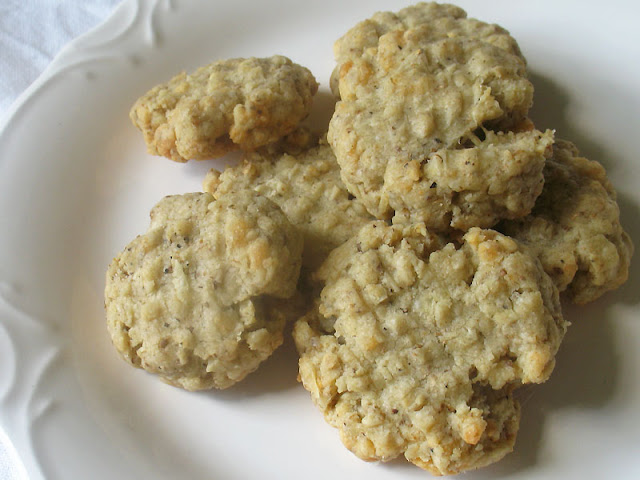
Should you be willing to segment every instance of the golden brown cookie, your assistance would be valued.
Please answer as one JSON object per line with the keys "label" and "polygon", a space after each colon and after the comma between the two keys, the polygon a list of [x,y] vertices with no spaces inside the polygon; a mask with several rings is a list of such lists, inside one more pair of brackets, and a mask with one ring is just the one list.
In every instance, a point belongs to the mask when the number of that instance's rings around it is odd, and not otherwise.
{"label": "golden brown cookie", "polygon": [[243,189],[250,188],[276,203],[282,210],[293,225],[300,230],[304,238],[303,265],[313,271],[321,264],[332,249],[343,243],[353,235],[372,218],[363,205],[350,195],[340,178],[339,168],[332,151],[325,141],[319,145],[291,154],[273,150],[256,152],[247,156],[241,164],[227,168],[222,172],[212,169],[207,175],[203,183],[203,188],[217,197],[221,197],[239,188]]}
{"label": "golden brown cookie", "polygon": [[[345,185],[379,219],[389,219],[396,213],[404,221],[424,221],[429,228],[445,231],[451,228],[466,230],[473,226],[490,227],[503,218],[519,218],[529,213],[542,187],[542,170],[553,140],[553,132],[540,132],[532,128],[526,117],[532,102],[533,88],[528,80],[525,63],[514,41],[500,28],[464,18],[455,7],[456,16],[448,13],[453,7],[422,4],[412,11],[427,11],[416,23],[401,19],[379,28],[372,21],[357,29],[359,34],[347,34],[337,47],[340,98],[329,126],[328,139],[336,155]],[[444,14],[429,19],[432,9]]]}
{"label": "golden brown cookie", "polygon": [[583,304],[594,300],[606,292],[616,288],[626,281],[633,249],[631,239],[621,226],[619,209],[616,199],[616,193],[600,163],[581,157],[577,148],[570,142],[558,140],[554,146],[553,157],[547,161],[544,171],[545,183],[543,191],[530,215],[520,220],[504,222],[499,229],[528,246],[540,260],[545,270],[551,277],[560,291],[565,291],[575,303]]}
{"label": "golden brown cookie", "polygon": [[281,343],[285,317],[277,302],[294,295],[301,262],[302,238],[275,204],[251,191],[229,194],[217,201],[208,193],[196,193],[166,197],[153,208],[149,230],[136,238],[111,262],[106,275],[105,302],[107,324],[114,346],[127,362],[157,375],[169,383],[190,390],[229,387],[257,368]]}
{"label": "golden brown cookie", "polygon": [[518,425],[520,409],[511,392],[521,384],[545,382],[554,367],[554,357],[567,327],[560,310],[557,290],[538,262],[513,240],[494,231],[472,228],[458,246],[426,231],[423,224],[389,226],[383,222],[375,222],[363,228],[356,236],[332,252],[317,274],[325,284],[316,308],[297,322],[293,333],[300,355],[299,368],[301,381],[329,424],[339,429],[343,444],[364,460],[390,460],[402,454],[411,462],[436,474],[453,474],[495,462],[513,449]]}
{"label": "golden brown cookie", "polygon": [[467,18],[465,11],[457,6],[432,2],[420,2],[400,10],[396,13],[387,11],[376,13],[370,18],[359,23],[353,27],[342,37],[334,43],[334,54],[337,64],[331,78],[331,89],[335,95],[339,97],[339,78],[342,65],[362,56],[363,52],[369,48],[376,47],[380,37],[389,32],[396,30],[406,30],[424,25],[429,25],[428,35],[433,39],[441,39],[449,37],[471,37],[480,38],[485,41],[523,58],[518,45],[508,31],[495,24],[488,24],[472,18]]}
{"label": "golden brown cookie", "polygon": [[268,58],[241,58],[218,61],[200,68],[191,74],[181,73],[167,83],[156,86],[138,100],[131,109],[130,116],[134,125],[142,131],[150,154],[164,156],[178,162],[185,162],[191,159],[206,159],[218,157],[239,148],[251,150],[277,140],[289,133],[308,115],[318,84],[309,70],[282,56],[275,56]]}

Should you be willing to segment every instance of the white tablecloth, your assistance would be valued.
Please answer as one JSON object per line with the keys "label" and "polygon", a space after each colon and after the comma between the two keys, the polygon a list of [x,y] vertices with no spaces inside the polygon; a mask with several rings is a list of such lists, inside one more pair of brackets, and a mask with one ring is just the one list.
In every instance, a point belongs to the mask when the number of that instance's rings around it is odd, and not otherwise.
{"label": "white tablecloth", "polygon": [[65,44],[100,23],[107,18],[114,8],[122,0],[0,0],[0,118],[4,117],[5,113],[13,102],[41,73]]}
{"label": "white tablecloth", "polygon": [[[65,44],[105,20],[121,0],[0,0],[0,124],[4,122],[8,109],[23,91],[39,76]],[[6,437],[0,431],[0,480],[26,480],[21,475],[11,448],[6,445]]]}

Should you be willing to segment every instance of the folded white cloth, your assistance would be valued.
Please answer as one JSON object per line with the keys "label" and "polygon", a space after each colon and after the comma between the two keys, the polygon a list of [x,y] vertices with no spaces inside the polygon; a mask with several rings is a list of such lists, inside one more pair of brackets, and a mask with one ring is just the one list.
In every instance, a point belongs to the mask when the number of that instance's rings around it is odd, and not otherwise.
{"label": "folded white cloth", "polygon": [[0,5],[0,118],[4,117],[5,113],[18,96],[38,77],[64,45],[73,39],[106,19],[121,0],[1,0]]}
{"label": "folded white cloth", "polygon": [[[8,109],[21,93],[39,76],[65,44],[92,28],[106,19],[121,0],[0,0],[0,124],[2,124]],[[25,480],[10,447],[5,444],[6,438],[0,430],[0,480]]]}

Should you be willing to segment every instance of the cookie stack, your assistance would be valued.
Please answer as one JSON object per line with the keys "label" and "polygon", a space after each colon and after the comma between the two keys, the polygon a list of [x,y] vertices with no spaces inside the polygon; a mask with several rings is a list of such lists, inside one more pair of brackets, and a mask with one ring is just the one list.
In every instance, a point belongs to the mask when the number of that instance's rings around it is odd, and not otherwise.
{"label": "cookie stack", "polygon": [[469,18],[458,6],[422,3],[394,12],[379,13],[355,26],[335,43],[336,66],[330,84],[338,100],[326,134],[316,135],[295,126],[308,112],[317,84],[308,71],[281,57],[218,62],[153,89],[133,106],[131,118],[144,134],[150,151],[178,161],[216,156],[237,148],[247,151],[240,164],[206,174],[204,192],[166,198],[155,207],[149,231],[132,242],[109,266],[105,295],[108,326],[116,347],[126,360],[186,389],[225,388],[245,377],[281,343],[285,323],[295,321],[293,335],[299,354],[299,378],[330,425],[338,429],[344,445],[362,459],[387,461],[404,454],[409,461],[436,474],[452,474],[494,463],[514,448],[521,409],[513,394],[519,386],[548,380],[568,324],[561,315],[560,294],[582,305],[625,282],[633,246],[620,224],[615,192],[599,163],[582,158],[573,144],[554,138],[553,130],[539,131],[527,117],[534,93],[518,43],[503,28]]}

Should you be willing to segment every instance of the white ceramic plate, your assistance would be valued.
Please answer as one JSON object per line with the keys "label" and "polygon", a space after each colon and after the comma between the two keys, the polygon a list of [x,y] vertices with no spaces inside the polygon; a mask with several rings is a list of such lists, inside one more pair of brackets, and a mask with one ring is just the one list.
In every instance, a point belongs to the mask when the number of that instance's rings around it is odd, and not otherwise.
{"label": "white ceramic plate", "polygon": [[[166,385],[143,372],[128,367],[112,349],[103,318],[103,275],[109,260],[134,236],[146,228],[150,206],[167,194],[198,190],[210,162],[179,164],[147,155],[141,137],[126,117],[131,103],[152,85],[218,58],[283,54],[311,68],[322,85],[312,117],[316,125],[327,121],[332,110],[327,81],[333,65],[331,43],[353,24],[379,10],[397,10],[408,2],[374,1],[173,1],[126,1],[104,25],[70,45],[18,103],[0,135],[0,424],[31,479],[137,479],[358,478],[378,479],[423,478],[428,474],[399,460],[386,464],[365,464],[342,447],[336,431],[327,426],[296,379],[296,355],[290,341],[243,383],[223,392],[188,393]],[[556,128],[558,136],[575,141],[586,156],[603,161],[618,192],[623,222],[638,244],[640,162],[637,153],[640,101],[640,31],[636,23],[640,9],[631,2],[561,2],[555,1],[525,2],[502,1],[459,2],[472,16],[505,25],[521,43],[537,90],[533,115],[539,126]],[[531,479],[640,478],[640,363],[639,276],[637,255],[627,285],[584,308],[566,310],[572,322],[553,377],[546,385],[528,388],[516,451],[497,465],[465,476],[474,479],[503,478]]]}

